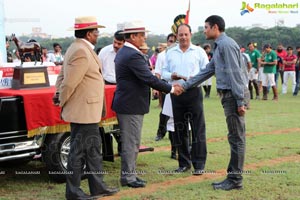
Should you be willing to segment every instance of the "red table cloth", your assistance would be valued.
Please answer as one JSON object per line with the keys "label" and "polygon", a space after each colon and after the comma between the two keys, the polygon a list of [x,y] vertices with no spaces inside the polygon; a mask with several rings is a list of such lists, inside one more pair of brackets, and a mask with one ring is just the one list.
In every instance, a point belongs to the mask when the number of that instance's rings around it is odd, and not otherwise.
{"label": "red table cloth", "polygon": [[[23,98],[25,115],[27,128],[28,132],[28,136],[31,137],[37,134],[48,133],[56,133],[61,131],[65,131],[69,130],[69,126],[67,122],[61,120],[60,115],[61,108],[53,105],[52,100],[55,91],[55,87],[48,87],[50,88],[28,89],[21,90],[7,89],[0,89],[0,97],[16,96],[20,96]],[[116,86],[112,85],[106,85],[105,88],[106,110],[106,116],[100,120],[103,122],[114,121],[116,124],[116,116],[115,112],[111,108],[111,106]]]}

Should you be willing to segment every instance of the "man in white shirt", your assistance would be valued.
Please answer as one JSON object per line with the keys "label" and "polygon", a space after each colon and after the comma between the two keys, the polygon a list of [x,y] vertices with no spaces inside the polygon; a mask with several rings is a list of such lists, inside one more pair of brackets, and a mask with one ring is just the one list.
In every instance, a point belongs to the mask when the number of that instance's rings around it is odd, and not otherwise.
{"label": "man in white shirt", "polygon": [[125,36],[119,32],[123,32],[120,30],[116,32],[115,31],[114,37],[113,44],[111,44],[102,48],[98,56],[102,64],[103,68],[103,76],[106,84],[111,84],[115,85],[116,84],[115,69],[115,65],[114,61],[117,51],[121,48],[122,48],[125,42],[124,37]]}
{"label": "man in white shirt", "polygon": [[[117,51],[124,46],[125,41],[124,36],[125,35],[121,34],[122,30],[120,30],[115,32],[114,37],[113,43],[109,45],[102,48],[99,53],[98,56],[102,65],[102,74],[106,85],[116,85],[115,67],[115,63],[114,60],[116,56]],[[121,153],[121,137],[119,133],[120,132],[117,132],[113,134],[118,144],[118,155],[122,154]],[[117,129],[119,128],[116,124],[113,129]]]}
{"label": "man in white shirt", "polygon": [[[203,110],[203,98],[201,88],[196,87],[186,91],[179,96],[171,95],[172,104],[175,129],[174,139],[175,145],[178,149],[178,155],[179,167],[174,172],[180,173],[188,171],[193,164],[194,170],[193,175],[199,175],[203,174],[205,166],[207,154],[205,120]],[[176,37],[179,43],[174,47],[167,51],[166,56],[165,63],[163,67],[162,78],[170,83],[183,83],[190,78],[196,75],[201,70],[205,69],[209,61],[206,52],[200,47],[193,45],[191,42],[192,33],[191,28],[188,24],[179,24]],[[191,127],[191,133],[189,130]]]}

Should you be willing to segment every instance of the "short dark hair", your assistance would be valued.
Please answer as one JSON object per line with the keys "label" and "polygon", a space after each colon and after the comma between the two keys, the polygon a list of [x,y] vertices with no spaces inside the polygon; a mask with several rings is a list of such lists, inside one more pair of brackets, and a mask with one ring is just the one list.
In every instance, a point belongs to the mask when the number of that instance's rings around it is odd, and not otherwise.
{"label": "short dark hair", "polygon": [[[176,41],[176,35],[172,33],[170,33],[169,35],[168,33],[167,39],[168,41],[170,37],[174,37]],[[175,42],[175,41],[174,40],[174,42]]]}
{"label": "short dark hair", "polygon": [[179,27],[184,26],[188,27],[189,30],[191,34],[192,31],[190,25],[183,23],[181,24],[177,27],[177,29],[176,33],[178,33],[178,31]]}
{"label": "short dark hair", "polygon": [[74,34],[76,38],[85,38],[85,37],[88,32],[91,32],[97,29],[95,28],[93,29],[87,29],[79,30],[75,30],[75,33]]}
{"label": "short dark hair", "polygon": [[205,21],[205,22],[209,23],[209,24],[211,27],[215,25],[217,25],[219,29],[220,32],[224,32],[225,30],[225,22],[223,18],[217,15],[212,15],[208,17]]}
{"label": "short dark hair", "polygon": [[61,49],[61,45],[58,43],[53,43],[53,48],[56,48],[54,47],[59,46]]}
{"label": "short dark hair", "polygon": [[207,43],[208,44],[204,44],[203,46],[204,51],[205,50],[209,48],[211,49],[211,45]]}
{"label": "short dark hair", "polygon": [[119,30],[114,33],[114,38],[119,41],[125,41],[124,34],[120,32],[124,32],[121,30]]}
{"label": "short dark hair", "polygon": [[287,50],[293,50],[293,47],[289,46],[288,45]]}

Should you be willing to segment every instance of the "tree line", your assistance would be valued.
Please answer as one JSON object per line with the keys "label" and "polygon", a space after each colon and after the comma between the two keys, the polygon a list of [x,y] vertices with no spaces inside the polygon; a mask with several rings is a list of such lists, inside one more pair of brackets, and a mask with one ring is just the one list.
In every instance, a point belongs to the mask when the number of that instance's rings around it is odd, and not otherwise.
{"label": "tree line", "polygon": [[[253,42],[257,43],[259,49],[261,49],[263,45],[267,43],[271,44],[275,48],[280,43],[285,46],[291,46],[295,48],[296,46],[300,46],[300,28],[299,26],[291,28],[289,27],[276,26],[268,29],[258,28],[247,29],[240,27],[231,27],[226,29],[226,34],[231,37],[241,46],[247,47],[248,42]],[[73,41],[75,37],[69,37],[53,39],[45,39],[37,37],[29,38],[31,37],[21,36],[19,39],[25,42],[30,39],[34,39],[41,44],[41,46],[45,47],[49,50],[53,50],[53,43],[58,43],[62,46],[63,54]],[[151,54],[159,42],[166,42],[166,35],[153,35],[149,34],[147,39],[147,43],[150,48],[149,54]],[[203,28],[199,28],[197,32],[193,33],[192,40],[192,44],[198,44],[202,45],[206,43],[209,43],[213,45],[213,41],[207,41],[203,32]],[[102,37],[100,36],[97,43],[96,48],[103,47],[112,43],[113,41],[113,36],[109,37]],[[11,51],[17,47],[11,42],[10,49]]]}

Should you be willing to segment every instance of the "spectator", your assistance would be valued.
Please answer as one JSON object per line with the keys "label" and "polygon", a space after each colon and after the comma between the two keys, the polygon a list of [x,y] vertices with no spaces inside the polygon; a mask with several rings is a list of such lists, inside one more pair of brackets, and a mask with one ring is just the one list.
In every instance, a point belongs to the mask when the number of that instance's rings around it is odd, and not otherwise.
{"label": "spectator", "polygon": [[283,72],[284,70],[283,79],[282,90],[282,94],[286,94],[287,93],[288,81],[290,78],[292,82],[292,93],[294,93],[296,86],[295,68],[295,65],[297,60],[297,56],[293,54],[293,49],[290,45],[288,48],[287,46],[287,56],[283,58]]}
{"label": "spectator", "polygon": [[300,74],[300,47],[298,47],[300,46],[296,47],[297,54],[297,58],[295,70],[296,76],[296,86],[295,90],[293,94],[293,96],[297,96],[299,90],[300,84],[299,76]]}
{"label": "spectator", "polygon": [[268,96],[268,87],[271,86],[274,94],[273,100],[278,100],[278,94],[277,87],[275,81],[276,65],[278,65],[277,62],[278,62],[276,52],[273,50],[272,49],[270,44],[265,44],[263,48],[265,52],[264,57],[264,61],[260,63],[264,65],[263,70],[262,84],[263,88],[263,100],[267,100],[268,99],[267,94]]}
{"label": "spectator", "polygon": [[54,65],[62,65],[64,60],[62,53],[62,48],[60,44],[58,43],[53,43],[54,52],[53,53],[49,53],[49,62],[52,62],[56,64]]}
{"label": "spectator", "polygon": [[283,71],[284,73],[283,66],[283,57],[284,59],[287,55],[287,52],[285,51],[283,46],[282,44],[278,44],[276,51],[277,57],[277,61],[275,77],[275,81],[277,88],[278,86],[278,82],[279,76],[280,74],[281,82],[283,85]]}
{"label": "spectator", "polygon": [[253,87],[254,87],[256,95],[256,99],[258,100],[260,99],[259,90],[259,82],[258,84],[259,76],[259,72],[261,65],[261,55],[259,51],[255,48],[254,43],[250,42],[249,44],[248,42],[248,50],[249,48],[248,54],[251,60],[251,64],[252,66],[249,72],[249,82],[248,86],[250,93],[250,99],[253,99]]}
{"label": "spectator", "polygon": [[[201,85],[203,88],[205,92],[205,98],[210,98],[210,95],[212,83],[212,77],[208,79],[201,84]],[[205,44],[204,43],[203,48],[205,51],[208,57],[209,61],[212,59],[213,55],[212,51],[211,53],[211,48],[210,44]]]}
{"label": "spectator", "polygon": [[[158,141],[162,139],[165,135],[168,130],[169,134],[169,138],[171,145],[171,157],[172,159],[176,159],[176,155],[177,149],[175,145],[174,144],[174,139],[173,137],[175,129],[174,126],[173,113],[168,115],[162,113],[164,112],[162,110],[159,115],[159,123],[157,133],[155,140],[156,141]],[[156,63],[155,74],[159,79],[161,79],[162,71],[162,69],[165,63],[165,59],[166,53],[168,49],[165,49],[159,53],[158,56]],[[176,41],[176,37],[177,36],[172,33],[170,33],[167,37],[167,47],[169,47],[175,43]],[[161,99],[161,108],[163,109],[165,102],[166,93],[159,92],[159,99]],[[169,107],[171,111],[172,109],[171,99],[169,102],[170,102],[168,107]],[[167,93],[168,98],[170,99],[170,95],[168,94]]]}
{"label": "spectator", "polygon": [[[123,47],[125,42],[124,35],[120,33],[123,32],[120,30],[115,32],[114,36],[113,43],[109,45],[102,48],[98,55],[99,58],[102,64],[103,73],[102,74],[106,85],[116,85],[115,64],[114,60],[119,49]],[[118,148],[118,153],[120,156],[121,152],[121,136],[119,132],[114,132],[114,137],[116,140],[118,145],[117,150]],[[119,129],[118,125],[114,125],[114,130]]]}

